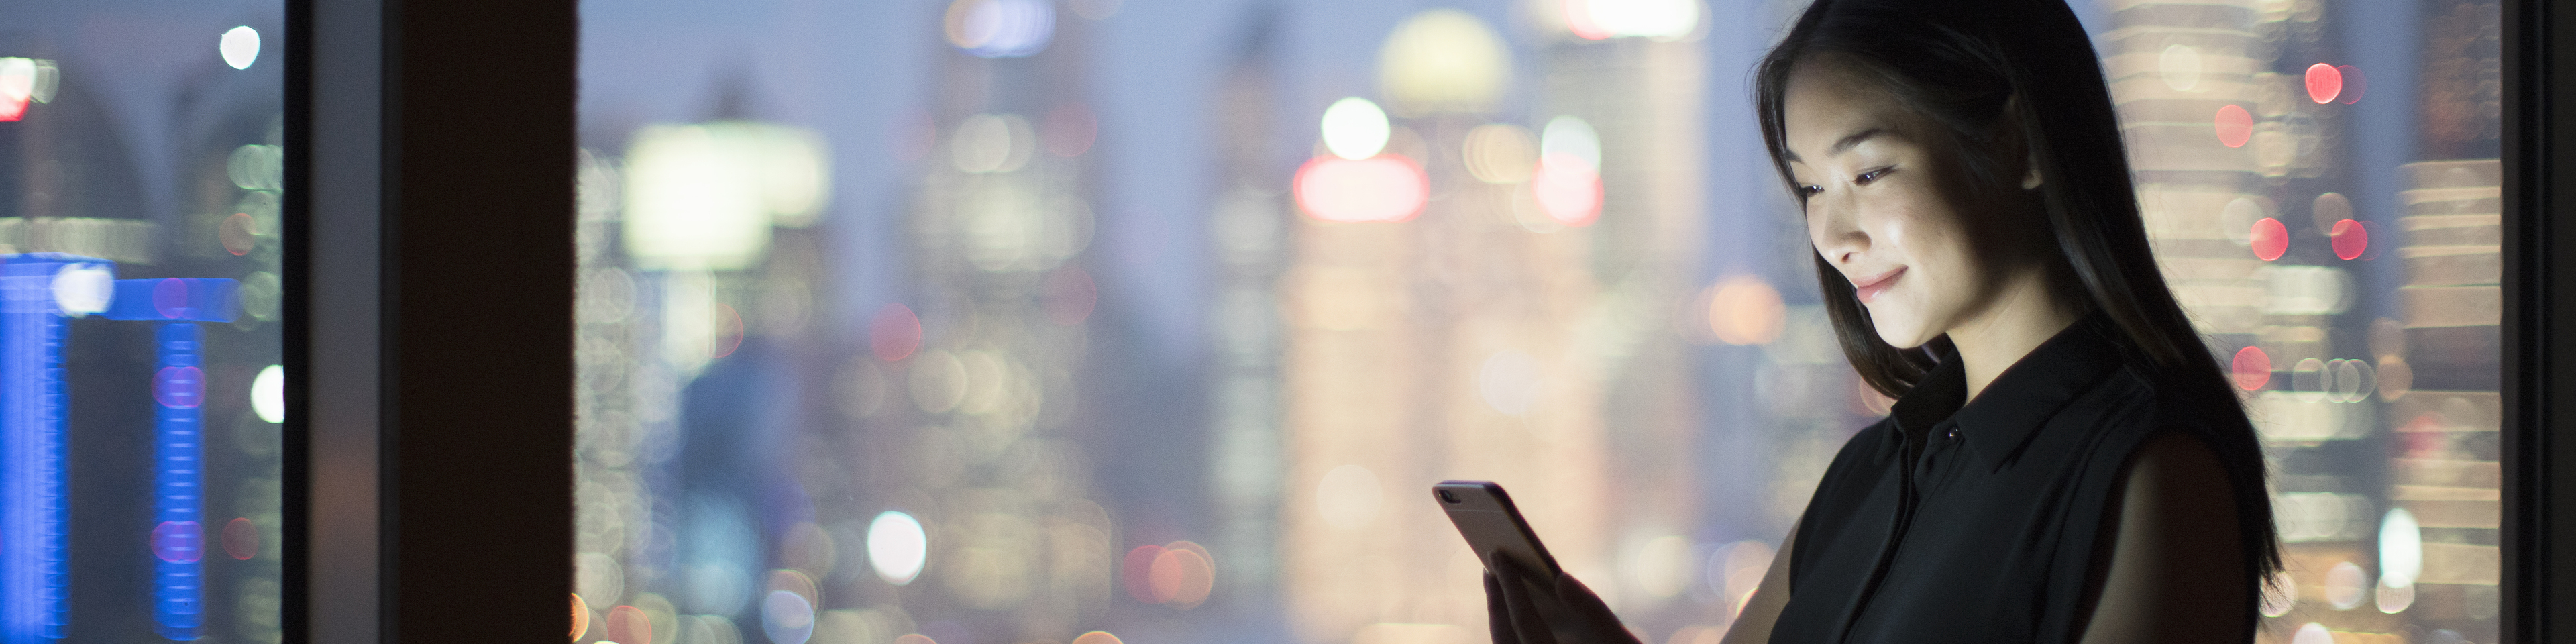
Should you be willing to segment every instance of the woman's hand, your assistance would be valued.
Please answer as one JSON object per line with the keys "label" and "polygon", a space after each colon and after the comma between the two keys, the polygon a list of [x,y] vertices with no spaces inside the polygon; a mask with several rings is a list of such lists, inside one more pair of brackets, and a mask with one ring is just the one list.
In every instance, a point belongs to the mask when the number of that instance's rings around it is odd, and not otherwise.
{"label": "woman's hand", "polygon": [[1484,579],[1493,644],[1639,644],[1637,639],[1593,592],[1569,575],[1533,571],[1506,557],[1496,557],[1503,570],[1487,572]]}

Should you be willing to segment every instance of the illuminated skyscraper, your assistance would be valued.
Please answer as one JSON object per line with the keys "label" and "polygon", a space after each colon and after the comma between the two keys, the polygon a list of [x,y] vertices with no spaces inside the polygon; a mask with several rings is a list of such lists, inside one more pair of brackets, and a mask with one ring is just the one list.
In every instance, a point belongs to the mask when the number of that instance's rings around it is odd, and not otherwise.
{"label": "illuminated skyscraper", "polygon": [[[1484,623],[1479,563],[1428,497],[1427,485],[1442,479],[1490,479],[1505,484],[1560,562],[1624,607],[1648,607],[1689,580],[1691,503],[1689,375],[1668,318],[1696,259],[1699,51],[1690,44],[1637,37],[1597,43],[1568,37],[1541,47],[1543,78],[1533,87],[1515,71],[1500,36],[1468,13],[1435,9],[1409,18],[1380,49],[1379,88],[1391,121],[1369,106],[1328,110],[1317,156],[1299,172],[1290,267],[1279,286],[1288,330],[1282,369],[1289,452],[1282,563],[1290,615],[1309,642],[1408,641],[1466,635]],[[1494,122],[1512,97],[1530,95],[1536,108],[1529,123]]]}
{"label": "illuminated skyscraper", "polygon": [[[2418,6],[2295,2],[2166,3],[2128,0],[2110,3],[2116,28],[2102,36],[2104,63],[2120,111],[2147,224],[2169,281],[2229,370],[2264,441],[2273,474],[2273,505],[2288,567],[2263,613],[2274,619],[2266,637],[2307,640],[2334,632],[2401,633],[2428,641],[2492,640],[2498,602],[2496,393],[2498,173],[2493,159],[2407,163],[2426,151],[2450,157],[2495,155],[2494,126],[2480,127],[2474,69],[2493,65],[2492,6],[2460,5],[2451,29],[2435,29],[2422,62],[2385,43],[2337,46],[2358,23],[2417,20]],[[2393,127],[2420,124],[2425,138]]]}

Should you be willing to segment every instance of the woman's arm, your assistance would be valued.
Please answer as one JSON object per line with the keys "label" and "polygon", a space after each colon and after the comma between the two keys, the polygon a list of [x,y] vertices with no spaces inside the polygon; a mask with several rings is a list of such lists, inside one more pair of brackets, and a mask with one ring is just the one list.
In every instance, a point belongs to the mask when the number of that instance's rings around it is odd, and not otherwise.
{"label": "woman's arm", "polygon": [[1773,626],[1790,598],[1790,565],[1798,529],[1794,523],[1762,579],[1741,612],[1732,623],[1720,644],[1763,644],[1769,642]]}
{"label": "woman's arm", "polygon": [[2245,559],[2229,480],[2214,452],[2198,439],[2179,433],[2169,433],[2141,448],[2126,476],[2115,525],[2105,525],[2114,540],[2093,611],[2082,635],[2082,644],[2248,642],[2252,634],[2246,632]]}

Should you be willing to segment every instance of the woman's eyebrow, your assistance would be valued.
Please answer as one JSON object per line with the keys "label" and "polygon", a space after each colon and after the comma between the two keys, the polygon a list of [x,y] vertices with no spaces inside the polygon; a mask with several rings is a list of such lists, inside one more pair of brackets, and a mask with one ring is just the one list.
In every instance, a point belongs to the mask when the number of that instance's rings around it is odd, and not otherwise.
{"label": "woman's eyebrow", "polygon": [[[1845,136],[1839,139],[1828,148],[1828,156],[1838,155],[1869,139],[1891,133],[1888,129],[1881,127],[1872,127]],[[1792,162],[1802,162],[1801,158],[1793,151],[1785,151],[1787,159]]]}

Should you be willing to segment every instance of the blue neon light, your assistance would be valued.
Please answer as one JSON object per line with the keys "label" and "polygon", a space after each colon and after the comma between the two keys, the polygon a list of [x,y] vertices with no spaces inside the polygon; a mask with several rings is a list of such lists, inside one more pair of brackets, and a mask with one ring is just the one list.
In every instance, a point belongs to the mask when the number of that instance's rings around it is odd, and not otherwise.
{"label": "blue neon light", "polygon": [[156,570],[153,610],[160,634],[168,640],[198,640],[203,622],[203,557],[206,546],[202,515],[202,404],[207,384],[202,361],[203,333],[196,321],[229,322],[236,307],[238,282],[225,279],[169,278],[115,281],[114,298],[103,316],[113,319],[162,321],[156,332],[157,367],[151,385],[156,408],[155,513],[150,542]]}
{"label": "blue neon light", "polygon": [[0,256],[0,644],[44,644],[63,637],[68,618],[68,576],[65,408],[62,349],[65,316],[56,304],[53,281],[63,268],[85,264],[107,266],[102,260],[63,254],[41,253]]}

